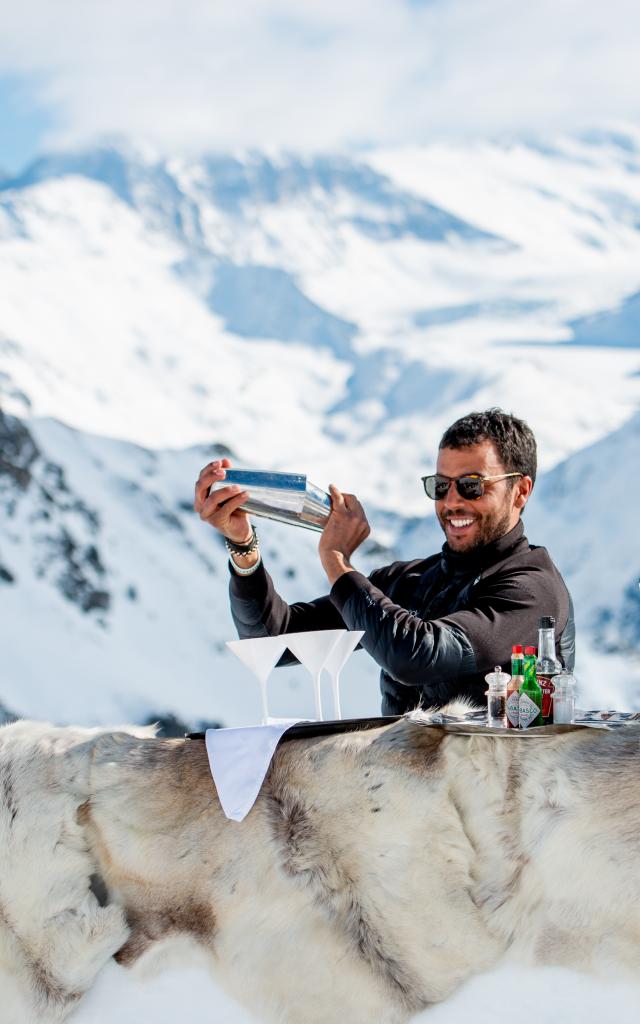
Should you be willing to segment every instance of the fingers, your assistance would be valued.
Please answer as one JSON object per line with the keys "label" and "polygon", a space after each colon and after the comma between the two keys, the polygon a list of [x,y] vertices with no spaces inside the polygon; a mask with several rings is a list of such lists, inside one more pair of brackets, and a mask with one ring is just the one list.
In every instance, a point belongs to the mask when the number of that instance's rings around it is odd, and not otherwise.
{"label": "fingers", "polygon": [[342,494],[338,488],[333,484],[329,484],[329,491],[332,502],[332,511],[344,507],[344,499]]}
{"label": "fingers", "polygon": [[360,515],[366,519],[363,507],[357,497],[353,494],[341,492],[334,484],[329,484],[329,490],[332,501],[332,511],[344,511]]}
{"label": "fingers", "polygon": [[211,522],[213,517],[219,517],[221,513],[226,521],[249,497],[248,492],[242,489],[237,485],[231,485],[217,490],[204,500],[200,508],[199,513],[201,519]]}
{"label": "fingers", "polygon": [[208,497],[210,489],[213,483],[223,480],[226,475],[226,469],[231,467],[231,462],[227,457],[213,461],[205,466],[200,473],[195,486],[194,508],[197,513],[201,513],[204,504]]}
{"label": "fingers", "polygon": [[364,516],[364,510],[358,498],[354,494],[342,494],[345,508],[349,511],[354,512],[361,512]]}
{"label": "fingers", "polygon": [[330,520],[333,526],[342,530],[346,526],[348,530],[355,530],[360,542],[369,535],[370,529],[364,509],[358,498],[353,494],[341,492],[335,485],[330,485],[329,490],[332,501],[332,510]]}
{"label": "fingers", "polygon": [[318,548],[321,560],[330,581],[333,582],[345,569],[345,564],[349,565],[351,556],[369,535],[370,529],[363,507],[355,495],[341,492],[335,485],[330,485],[329,489],[332,503],[332,510],[321,536]]}

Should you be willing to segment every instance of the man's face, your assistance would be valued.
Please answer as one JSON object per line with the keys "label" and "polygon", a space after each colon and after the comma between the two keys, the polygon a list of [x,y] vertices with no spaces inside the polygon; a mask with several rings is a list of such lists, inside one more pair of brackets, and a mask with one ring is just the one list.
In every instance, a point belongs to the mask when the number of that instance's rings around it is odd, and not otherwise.
{"label": "man's face", "polygon": [[[437,516],[452,550],[462,552],[487,544],[501,537],[516,525],[531,488],[531,480],[526,477],[486,483],[483,496],[475,500],[466,500],[460,497],[456,486],[452,484],[445,498],[435,502]],[[436,472],[449,477],[458,477],[468,474],[478,474],[486,477],[499,475],[506,472],[491,441],[486,440],[474,445],[460,449],[444,448],[439,451]]]}

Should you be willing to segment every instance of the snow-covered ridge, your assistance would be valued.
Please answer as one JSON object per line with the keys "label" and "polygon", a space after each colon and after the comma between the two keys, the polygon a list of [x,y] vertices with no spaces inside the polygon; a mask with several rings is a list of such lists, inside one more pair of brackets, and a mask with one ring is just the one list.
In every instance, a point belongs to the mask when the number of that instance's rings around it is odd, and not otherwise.
{"label": "snow-covered ridge", "polygon": [[[0,182],[0,394],[5,426],[14,415],[12,470],[0,476],[5,513],[0,528],[1,610],[11,636],[0,693],[10,707],[63,720],[135,717],[167,707],[189,717],[241,721],[253,699],[247,681],[210,690],[209,674],[243,680],[221,649],[233,632],[226,605],[225,557],[215,536],[195,520],[191,507],[194,477],[212,452],[225,450],[245,465],[303,471],[322,487],[333,481],[363,498],[375,529],[365,566],[432,551],[442,540],[418,478],[433,467],[440,432],[459,414],[496,403],[525,417],[538,434],[542,472],[526,522],[531,541],[546,543],[570,582],[584,636],[605,652],[612,671],[637,672],[638,634],[632,523],[640,377],[640,144],[632,132],[537,144],[439,145],[412,150],[304,158],[294,154],[218,154],[191,161],[160,158],[135,147],[111,147],[41,159],[16,180]],[[270,565],[288,597],[312,597],[325,589],[311,537],[264,525]],[[377,709],[376,669],[357,664],[352,712]],[[287,676],[278,699],[305,714],[304,682]],[[53,692],[41,667],[41,649],[65,684]],[[20,490],[14,474],[32,451],[29,485]]]}

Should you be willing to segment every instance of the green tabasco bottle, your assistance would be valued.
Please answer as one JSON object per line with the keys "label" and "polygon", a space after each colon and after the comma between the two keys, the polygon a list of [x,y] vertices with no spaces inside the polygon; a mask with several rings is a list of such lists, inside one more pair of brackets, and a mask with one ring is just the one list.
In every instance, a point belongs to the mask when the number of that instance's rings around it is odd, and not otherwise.
{"label": "green tabasco bottle", "polygon": [[527,728],[531,726],[539,726],[543,724],[542,713],[542,690],[536,678],[536,648],[532,646],[526,646],[524,654],[524,679],[520,688],[519,709],[519,728]]}
{"label": "green tabasco bottle", "polygon": [[507,690],[507,712],[508,728],[519,728],[519,698],[520,688],[524,679],[524,657],[522,645],[514,645],[512,648],[511,661],[511,680],[508,685]]}

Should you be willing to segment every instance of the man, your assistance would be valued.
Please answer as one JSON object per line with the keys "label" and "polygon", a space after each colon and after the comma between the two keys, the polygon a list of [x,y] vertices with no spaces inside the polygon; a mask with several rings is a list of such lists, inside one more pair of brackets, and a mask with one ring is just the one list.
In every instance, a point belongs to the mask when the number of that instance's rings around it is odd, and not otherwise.
{"label": "man", "polygon": [[478,703],[484,703],[485,674],[497,664],[508,666],[513,643],[536,644],[539,617],[551,615],[556,619],[557,653],[566,667],[574,667],[574,626],[571,596],[545,548],[529,545],[520,519],[535,481],[537,462],[535,437],[526,423],[497,409],[462,417],[446,430],[439,445],[436,474],[422,478],[427,496],[435,500],[436,514],[447,539],[440,553],[425,559],[393,563],[365,577],[352,566],[350,558],[370,532],[366,517],[358,498],[331,486],[332,511],[319,543],[319,556],[331,587],[330,594],[311,602],[288,605],[278,594],[261,560],[257,536],[241,506],[248,495],[237,486],[224,487],[209,496],[211,484],[224,479],[229,460],[218,460],[204,468],[196,485],[195,511],[224,535],[230,554],[232,614],[240,637],[255,637],[315,629],[344,628],[366,631],[361,644],[381,667],[382,713],[398,715],[417,706],[433,707],[463,694]]}

